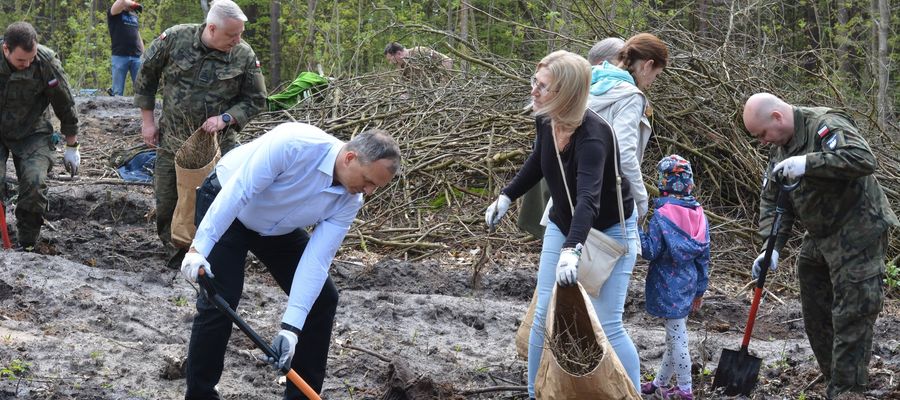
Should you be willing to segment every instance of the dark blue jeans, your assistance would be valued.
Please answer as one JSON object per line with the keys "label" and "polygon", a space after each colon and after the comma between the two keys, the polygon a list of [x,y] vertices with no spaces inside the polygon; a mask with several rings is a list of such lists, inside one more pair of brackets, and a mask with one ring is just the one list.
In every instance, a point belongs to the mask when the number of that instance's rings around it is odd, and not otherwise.
{"label": "dark blue jeans", "polygon": [[[244,278],[244,267],[248,250],[252,251],[266,267],[285,294],[290,293],[295,270],[309,240],[308,234],[302,228],[281,236],[263,236],[247,228],[236,219],[215,246],[207,259],[215,276],[213,281],[219,294],[236,310],[242,293]],[[196,304],[198,314],[194,318],[188,352],[187,367],[187,389],[184,399],[220,399],[214,387],[218,382],[224,367],[224,358],[226,347],[232,331],[232,321],[203,296],[198,296]],[[291,366],[317,393],[321,391],[324,380],[332,330],[338,301],[338,292],[330,276],[326,281],[305,322],[297,344]],[[284,393],[284,399],[307,399],[289,380]],[[198,220],[205,214],[209,204],[202,208],[198,190]],[[200,188],[211,184],[208,178]]]}

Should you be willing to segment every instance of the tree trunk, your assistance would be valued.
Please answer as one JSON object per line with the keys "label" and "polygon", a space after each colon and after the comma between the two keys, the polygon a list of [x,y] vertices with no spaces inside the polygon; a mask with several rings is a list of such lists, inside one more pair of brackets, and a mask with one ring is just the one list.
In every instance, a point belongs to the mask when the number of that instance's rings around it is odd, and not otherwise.
{"label": "tree trunk", "polygon": [[697,23],[696,27],[698,36],[702,38],[706,38],[708,34],[709,27],[707,17],[708,7],[707,0],[698,0],[698,11],[695,16]]}
{"label": "tree trunk", "polygon": [[[839,28],[837,36],[839,39],[837,55],[839,59],[840,71],[846,74],[847,78],[851,76],[853,72],[851,61],[849,44],[850,38],[848,25],[850,18],[850,12],[843,1],[836,1],[837,13],[837,20]],[[843,34],[839,33],[842,31],[846,32]]]}
{"label": "tree trunk", "polygon": [[317,4],[317,0],[308,0],[307,19],[307,39],[304,47],[306,50],[306,67],[308,71],[317,71],[317,64],[315,44],[316,32],[315,15]]}
{"label": "tree trunk", "polygon": [[271,55],[270,68],[270,81],[268,87],[273,88],[277,87],[281,82],[281,65],[282,61],[281,56],[281,27],[280,23],[281,9],[281,4],[280,0],[272,0],[270,4],[270,51]]}
{"label": "tree trunk", "polygon": [[200,0],[200,4],[202,11],[203,9],[204,16],[209,12],[209,8],[210,8],[208,0]]}
{"label": "tree trunk", "polygon": [[[468,37],[469,29],[468,25],[469,19],[469,10],[470,6],[467,0],[461,0],[459,8],[459,36],[463,42],[468,42]],[[464,60],[460,60],[460,66],[461,70],[465,72],[468,68],[468,63]],[[460,48],[464,50],[467,46],[460,44]]]}
{"label": "tree trunk", "polygon": [[[893,122],[894,118],[892,107],[892,97],[890,91],[890,54],[888,50],[888,44],[891,18],[890,13],[889,0],[873,0],[876,4],[878,12],[875,16],[875,28],[877,32],[876,38],[877,42],[876,75],[878,84],[877,95],[877,102],[878,120],[882,129],[885,129],[889,123]],[[900,138],[900,133],[895,133],[895,140]]]}

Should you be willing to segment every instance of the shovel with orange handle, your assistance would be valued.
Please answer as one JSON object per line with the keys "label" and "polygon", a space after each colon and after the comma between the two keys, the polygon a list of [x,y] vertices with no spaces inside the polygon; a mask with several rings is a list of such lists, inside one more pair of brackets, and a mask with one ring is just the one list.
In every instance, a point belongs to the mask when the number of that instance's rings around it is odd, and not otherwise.
{"label": "shovel with orange handle", "polygon": [[[273,349],[241,318],[237,314],[220,295],[216,293],[215,289],[211,280],[205,273],[204,269],[200,268],[198,275],[198,280],[206,296],[219,310],[230,318],[254,343],[259,348],[269,357],[274,359],[278,358]],[[320,396],[287,364],[281,370],[292,383],[310,400],[321,400]]]}
{"label": "shovel with orange handle", "polygon": [[6,222],[6,218],[5,207],[4,208],[1,200],[0,203],[0,234],[2,234],[2,240],[4,249],[11,249],[12,245],[9,237],[8,230]]}

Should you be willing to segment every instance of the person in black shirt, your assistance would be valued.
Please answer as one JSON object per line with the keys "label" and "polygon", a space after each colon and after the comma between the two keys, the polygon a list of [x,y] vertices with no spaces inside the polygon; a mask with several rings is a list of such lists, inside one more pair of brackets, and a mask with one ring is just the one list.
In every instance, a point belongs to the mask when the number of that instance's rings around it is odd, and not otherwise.
{"label": "person in black shirt", "polygon": [[109,9],[107,15],[107,20],[111,41],[112,57],[111,61],[112,81],[112,86],[109,90],[110,95],[123,95],[126,75],[130,72],[132,81],[134,83],[141,64],[141,56],[144,50],[144,46],[140,34],[138,13],[142,11],[142,6],[137,2],[130,0],[116,0]]}
{"label": "person in black shirt", "polygon": [[[511,203],[544,178],[550,191],[553,202],[544,236],[537,281],[537,299],[534,318],[529,340],[528,363],[528,393],[534,398],[534,384],[543,348],[546,312],[554,285],[575,285],[580,249],[592,227],[601,230],[627,247],[627,253],[619,259],[610,276],[598,293],[588,293],[603,329],[637,390],[639,385],[640,363],[636,349],[623,324],[624,305],[629,282],[640,244],[638,235],[635,209],[629,182],[622,176],[622,209],[625,217],[624,232],[619,216],[619,205],[616,188],[616,144],[611,127],[600,116],[586,108],[591,76],[591,65],[581,56],[565,51],[556,51],[542,59],[532,80],[533,108],[535,112],[537,137],[534,150],[510,184],[502,190],[498,199],[487,208],[485,218],[489,226],[495,226],[508,210]],[[557,151],[563,165],[565,184],[562,177]],[[575,208],[570,207],[566,184]]]}

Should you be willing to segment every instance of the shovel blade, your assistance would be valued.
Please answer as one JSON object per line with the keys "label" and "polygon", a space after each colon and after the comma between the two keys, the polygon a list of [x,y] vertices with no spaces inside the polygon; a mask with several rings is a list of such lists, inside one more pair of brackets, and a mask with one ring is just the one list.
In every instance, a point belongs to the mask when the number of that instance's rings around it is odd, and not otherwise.
{"label": "shovel blade", "polygon": [[748,354],[747,349],[743,348],[740,350],[735,350],[723,349],[714,378],[713,384],[713,388],[717,388],[724,387],[724,394],[729,396],[742,395],[749,397],[757,384],[759,371],[762,363],[762,359]]}

